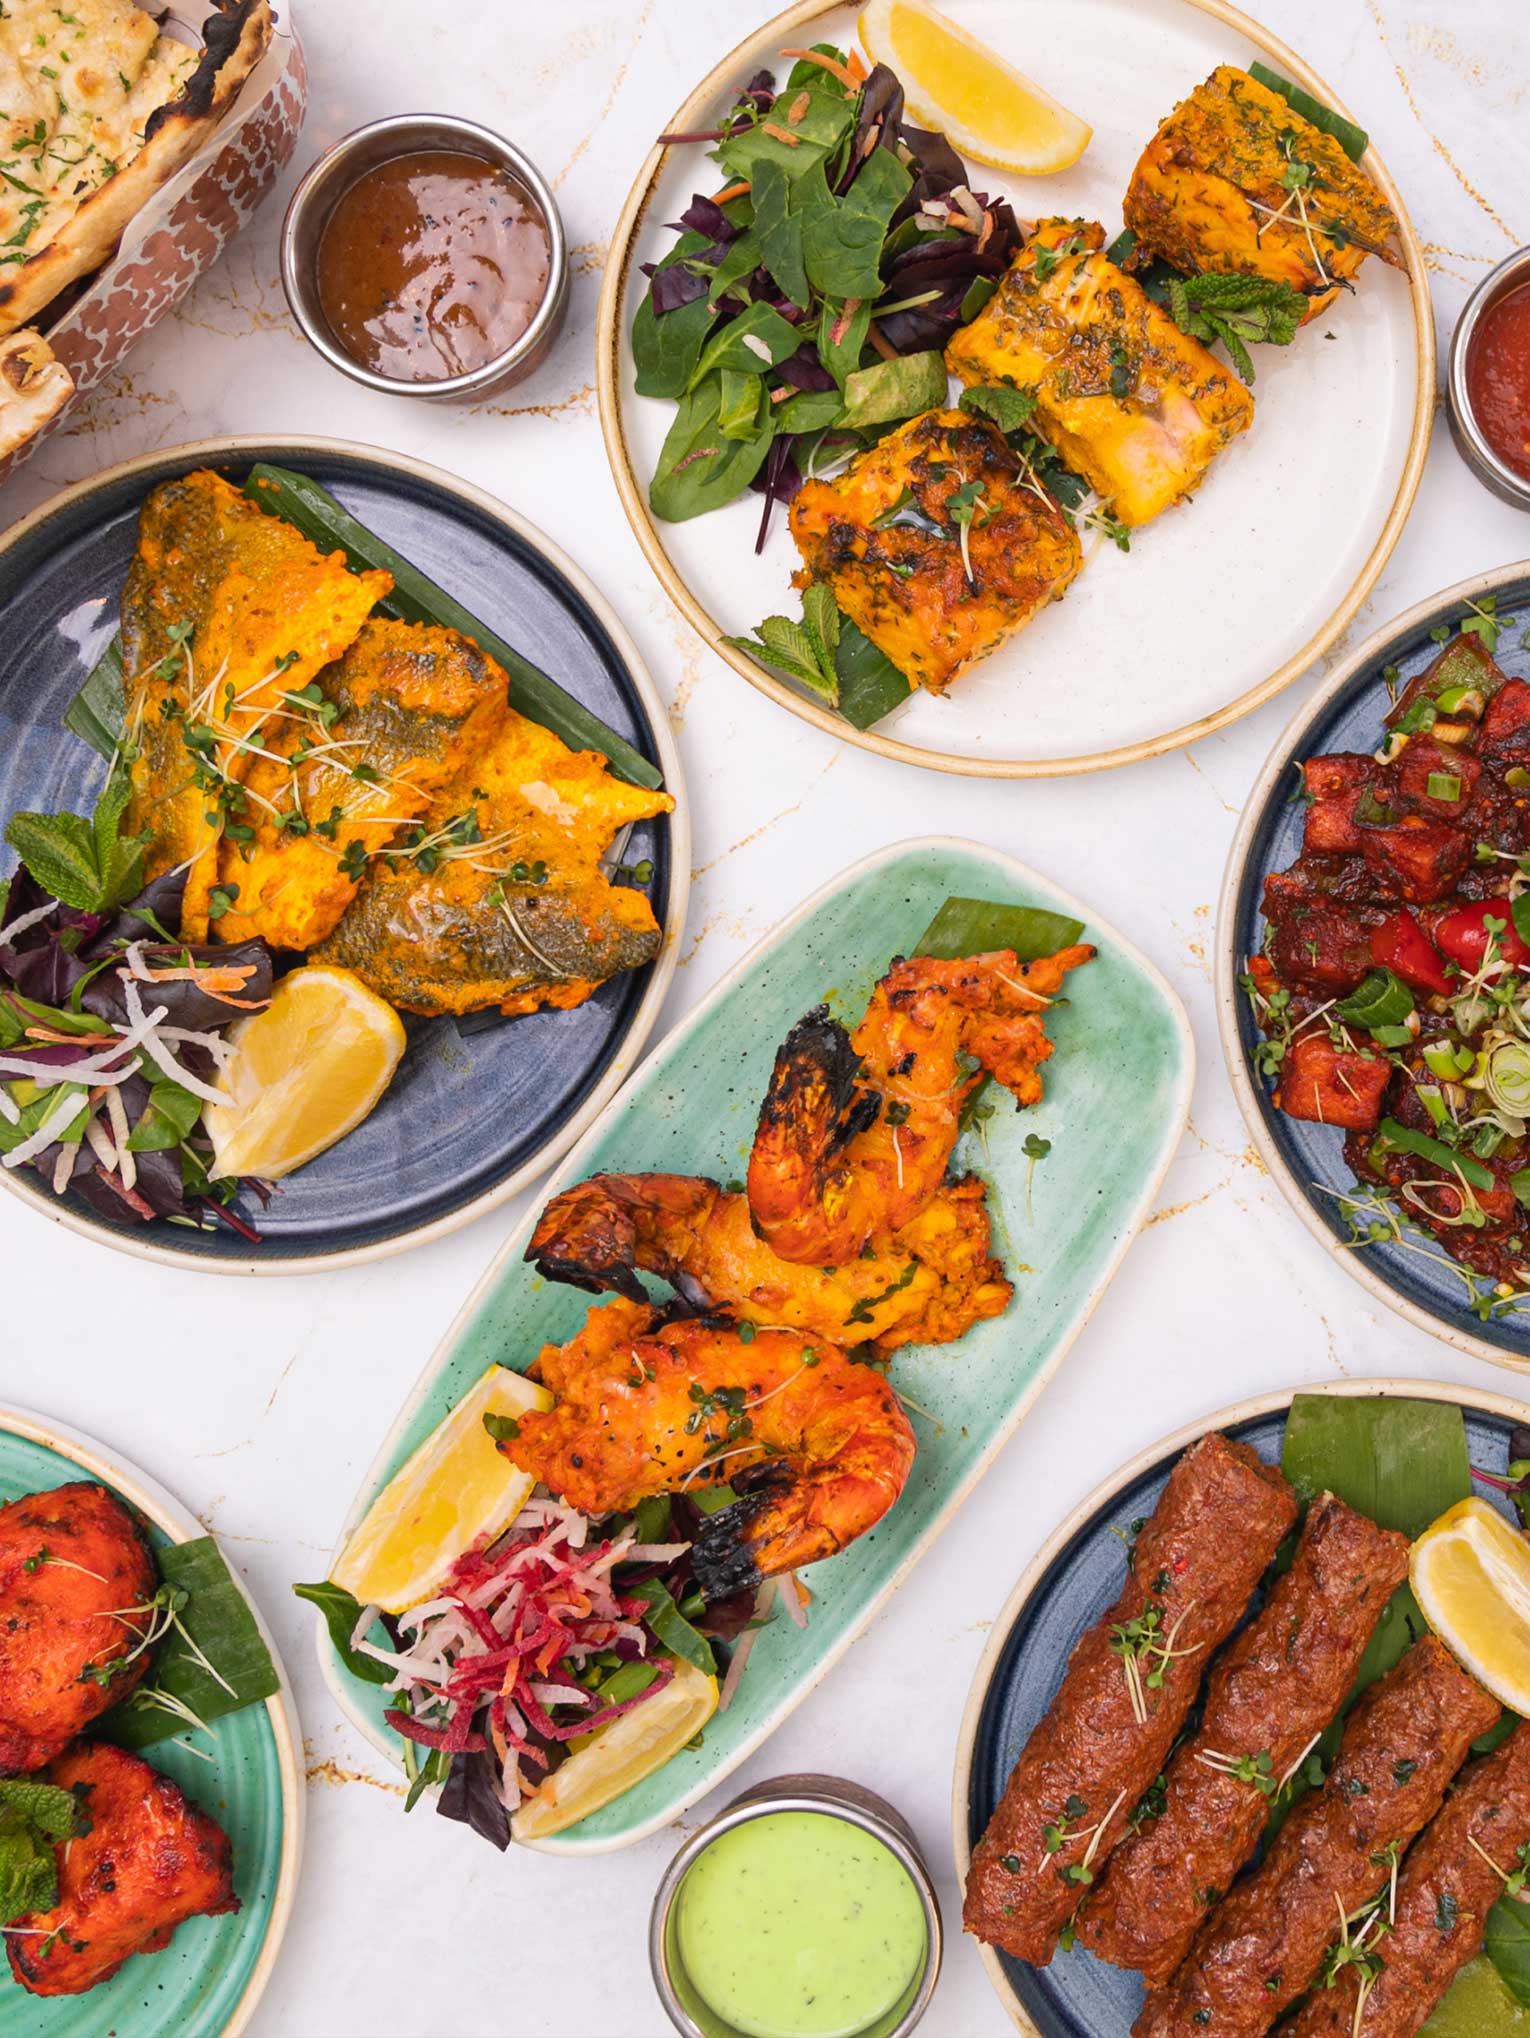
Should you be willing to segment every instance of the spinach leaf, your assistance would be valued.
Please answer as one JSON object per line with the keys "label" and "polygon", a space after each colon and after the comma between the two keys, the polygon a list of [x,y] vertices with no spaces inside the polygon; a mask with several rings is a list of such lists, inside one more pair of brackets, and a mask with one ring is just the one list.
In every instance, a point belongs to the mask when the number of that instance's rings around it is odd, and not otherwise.
{"label": "spinach leaf", "polygon": [[716,1674],[716,1660],[710,1643],[682,1614],[662,1581],[655,1578],[623,1591],[630,1597],[645,1601],[649,1610],[643,1618],[649,1629],[664,1648],[708,1675]]}
{"label": "spinach leaf", "polygon": [[720,328],[708,341],[691,376],[690,389],[695,390],[719,369],[730,369],[759,376],[795,352],[801,341],[797,329],[768,303],[755,303]]}
{"label": "spinach leaf", "polygon": [[845,405],[839,423],[854,429],[908,419],[928,410],[943,407],[947,398],[948,376],[943,356],[937,350],[878,361],[847,376],[845,386]]}
{"label": "spinach leaf", "polygon": [[148,1103],[130,1133],[127,1149],[134,1152],[168,1151],[179,1146],[195,1127],[203,1109],[203,1101],[171,1078],[161,1077],[152,1082]]}
{"label": "spinach leaf", "polygon": [[715,375],[681,398],[650,486],[649,500],[655,514],[666,521],[682,521],[723,506],[745,489],[764,462],[774,432],[769,419],[750,440],[729,439],[723,435],[720,423],[721,377]]}
{"label": "spinach leaf", "polygon": [[839,421],[842,405],[842,399],[839,390],[825,391],[800,391],[773,408],[774,428],[777,434],[796,434],[821,430]]}
{"label": "spinach leaf", "polygon": [[632,333],[636,391],[639,395],[676,399],[684,394],[716,315],[713,305],[703,296],[660,316],[654,312],[651,294],[643,300],[634,319]]}
{"label": "spinach leaf", "polygon": [[743,233],[730,244],[717,268],[708,293],[709,302],[714,309],[741,282],[752,274],[763,258],[759,235],[751,230]]}
{"label": "spinach leaf", "polygon": [[846,378],[860,367],[870,325],[871,305],[870,300],[860,300],[852,311],[837,303],[825,302],[820,317],[818,339],[819,357],[824,367],[843,388]]}
{"label": "spinach leaf", "polygon": [[[758,125],[723,141],[715,151],[716,159],[728,173],[730,181],[743,178],[752,182],[761,163],[770,162],[782,169],[788,178],[796,179],[823,163],[850,131],[854,118],[856,100],[846,97],[840,87],[826,79],[821,83],[809,83],[800,88],[808,94],[808,103],[800,117],[788,127],[795,140],[790,144],[764,132]],[[772,124],[787,127],[772,109]]]}
{"label": "spinach leaf", "polygon": [[809,281],[825,295],[845,299],[874,299],[882,290],[880,264],[891,217],[912,187],[909,173],[889,150],[878,150],[866,161],[847,193],[837,201],[830,194],[822,168],[815,168],[802,180],[802,254]]}
{"label": "spinach leaf", "polygon": [[761,427],[761,407],[769,401],[761,376],[741,370],[723,369],[720,376],[719,427],[726,439],[750,440]]}
{"label": "spinach leaf", "polygon": [[292,1586],[294,1595],[317,1606],[324,1617],[332,1645],[350,1675],[369,1684],[383,1685],[391,1681],[391,1672],[376,1660],[353,1650],[350,1640],[363,1609],[352,1594],[328,1580]]}
{"label": "spinach leaf", "polygon": [[805,311],[810,303],[811,291],[804,263],[801,214],[793,204],[794,193],[801,188],[777,163],[766,159],[758,165],[752,189],[755,225],[762,261],[784,294]]}

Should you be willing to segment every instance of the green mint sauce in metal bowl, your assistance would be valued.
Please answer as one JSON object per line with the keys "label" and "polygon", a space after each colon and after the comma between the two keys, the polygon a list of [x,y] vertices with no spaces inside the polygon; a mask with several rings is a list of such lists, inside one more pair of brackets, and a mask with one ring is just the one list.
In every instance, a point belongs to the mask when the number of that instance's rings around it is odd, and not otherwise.
{"label": "green mint sauce in metal bowl", "polygon": [[701,1853],[683,1877],[676,1906],[677,1949],[690,1984],[715,2014],[748,2038],[856,2038],[885,2017],[907,1994],[926,1962],[927,1930],[923,1906],[909,1874],[892,1851],[860,1826],[829,1813],[788,1811],[755,1817],[725,1831]]}

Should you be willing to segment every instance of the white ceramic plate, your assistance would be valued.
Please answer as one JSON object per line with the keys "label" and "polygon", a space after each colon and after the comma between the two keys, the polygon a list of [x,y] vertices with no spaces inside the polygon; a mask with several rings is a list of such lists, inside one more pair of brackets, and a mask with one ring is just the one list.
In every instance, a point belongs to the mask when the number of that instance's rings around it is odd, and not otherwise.
{"label": "white ceramic plate", "polygon": [[[646,284],[636,265],[659,259],[675,242],[668,228],[696,191],[715,192],[719,173],[701,144],[654,151],[639,176],[613,243],[596,346],[602,416],[614,475],[639,540],[672,599],[736,671],[806,720],[879,753],[953,772],[1015,777],[1065,774],[1120,764],[1187,742],[1248,712],[1321,656],[1348,624],[1395,544],[1418,484],[1434,403],[1434,339],[1424,261],[1401,201],[1374,149],[1365,164],[1397,212],[1412,280],[1372,260],[1358,286],[1288,349],[1258,348],[1255,422],[1220,458],[1198,496],[1135,535],[1130,556],[1101,545],[1066,598],[961,679],[944,700],[921,692],[864,735],[718,640],[794,606],[788,579],[799,562],[779,506],[763,556],[753,554],[761,500],[754,495],[682,525],[650,519],[646,493],[675,405],[635,396],[629,330]],[[1339,97],[1288,49],[1220,0],[944,0],[947,13],[1093,123],[1095,137],[1078,165],[1054,177],[1026,180],[973,166],[974,188],[1005,192],[1022,218],[1047,213],[1098,218],[1113,236],[1132,168],[1163,116],[1219,63],[1264,60],[1334,107]],[[854,10],[808,0],[752,35],[698,87],[669,125],[686,133],[714,125],[746,77],[788,45],[855,41]]]}

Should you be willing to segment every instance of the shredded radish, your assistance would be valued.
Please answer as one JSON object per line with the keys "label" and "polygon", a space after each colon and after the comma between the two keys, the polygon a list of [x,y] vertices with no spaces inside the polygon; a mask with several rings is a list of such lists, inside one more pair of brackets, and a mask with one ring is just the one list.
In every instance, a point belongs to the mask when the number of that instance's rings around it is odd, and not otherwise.
{"label": "shredded radish", "polygon": [[779,1579],[780,1597],[795,1625],[800,1629],[806,1629],[808,1622],[806,1594],[794,1572],[785,1572]]}
{"label": "shredded radish", "polygon": [[47,903],[19,916],[0,929],[0,946],[7,945],[14,937],[47,919],[57,910],[57,901],[50,898]]}
{"label": "shredded radish", "polygon": [[[719,1714],[727,1710],[736,1691],[756,1642],[760,1628],[751,1625],[738,1639],[719,1693],[717,1710]],[[753,1622],[765,1622],[777,1596],[777,1578],[764,1580],[757,1592],[752,1616]]]}
{"label": "shredded radish", "polygon": [[0,1117],[4,1117],[8,1123],[15,1124],[19,1122],[21,1115],[20,1109],[4,1088],[0,1086]]}
{"label": "shredded radish", "polygon": [[108,1088],[105,1094],[107,1112],[120,1162],[119,1172],[123,1190],[131,1194],[136,1182],[136,1158],[130,1149],[130,1129],[121,1096],[116,1088]]}
{"label": "shredded radish", "polygon": [[[224,1093],[194,1075],[175,1059],[156,1031],[145,1031],[142,1040],[144,1051],[166,1076],[206,1102],[220,1104],[228,1101]],[[135,981],[128,977],[124,982],[124,1000],[130,1020],[136,1025],[147,1017]],[[185,1034],[183,1038],[205,1045],[216,1036]],[[164,1007],[156,1007],[153,1016],[155,1022],[161,1022],[168,1016]]]}
{"label": "shredded radish", "polygon": [[79,1095],[63,1100],[56,1110],[47,1116],[37,1130],[0,1159],[5,1167],[13,1168],[22,1164],[45,1150],[73,1121],[83,1107],[84,1099]]}

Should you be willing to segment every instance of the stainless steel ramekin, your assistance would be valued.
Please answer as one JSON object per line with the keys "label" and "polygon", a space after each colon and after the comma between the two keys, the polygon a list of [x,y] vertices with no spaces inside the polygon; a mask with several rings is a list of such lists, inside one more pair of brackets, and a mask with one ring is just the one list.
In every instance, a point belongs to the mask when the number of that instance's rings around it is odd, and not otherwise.
{"label": "stainless steel ramekin", "polygon": [[1451,344],[1446,385],[1449,423],[1455,444],[1469,468],[1491,492],[1520,509],[1530,510],[1530,481],[1503,462],[1484,437],[1471,406],[1466,373],[1468,350],[1480,319],[1490,306],[1521,284],[1530,283],[1530,247],[1522,247],[1503,261],[1482,281],[1470,297],[1456,325]]}
{"label": "stainless steel ramekin", "polygon": [[925,1964],[906,1999],[857,2038],[908,2038],[925,2014],[938,1980],[942,1955],[942,1924],[935,1888],[911,1827],[895,1809],[878,1795],[845,1779],[819,1774],[794,1774],[767,1780],[744,1792],[688,1841],[671,1863],[659,1887],[651,1915],[649,1939],[650,1964],[658,1993],[671,2022],[684,2038],[743,2038],[736,2030],[701,2003],[683,1975],[675,1940],[675,1901],[688,1870],[709,1845],[727,1831],[761,1815],[798,1811],[836,1816],[858,1826],[888,1847],[912,1879],[924,1912],[927,1938]]}
{"label": "stainless steel ramekin", "polygon": [[[371,123],[343,137],[307,171],[290,201],[281,235],[281,274],[287,300],[307,340],[337,369],[368,388],[384,393],[436,401],[473,400],[524,378],[544,359],[563,321],[568,291],[568,256],[562,223],[552,190],[526,155],[489,129],[451,115],[395,116]],[[499,166],[543,218],[549,245],[549,274],[544,298],[529,327],[509,348],[470,373],[415,383],[378,374],[362,366],[337,342],[319,303],[317,256],[320,239],[338,201],[366,171],[404,154],[442,149],[466,153]]]}

